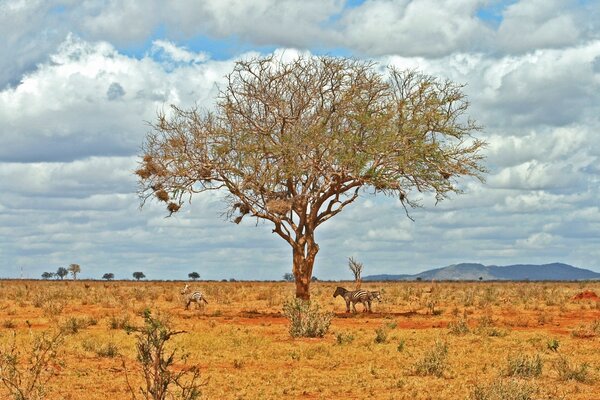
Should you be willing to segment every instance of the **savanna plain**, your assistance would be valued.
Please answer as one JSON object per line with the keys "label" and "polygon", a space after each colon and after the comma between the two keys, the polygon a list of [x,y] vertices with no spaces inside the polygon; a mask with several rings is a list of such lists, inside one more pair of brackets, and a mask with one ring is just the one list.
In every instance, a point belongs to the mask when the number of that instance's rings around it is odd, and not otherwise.
{"label": "savanna plain", "polygon": [[[202,291],[209,303],[205,305],[192,304],[186,311],[181,293],[184,282],[83,281],[0,281],[0,374],[5,384],[0,387],[0,399],[16,398],[10,379],[24,385],[37,373],[38,397],[46,399],[123,399],[144,398],[139,389],[146,385],[137,347],[139,333],[130,328],[144,325],[144,316],[150,313],[176,332],[165,344],[168,353],[176,350],[171,369],[176,372],[195,366],[200,374],[198,380],[202,399],[479,399],[600,399],[600,301],[593,293],[600,293],[600,282],[363,282],[362,288],[382,292],[382,302],[373,302],[371,314],[362,312],[362,304],[357,305],[358,313],[346,313],[344,300],[331,296],[338,285],[354,290],[354,282],[314,282],[311,286],[311,301],[331,324],[322,338],[293,338],[290,333],[290,320],[283,311],[294,295],[294,283],[272,282],[189,282],[192,288]],[[42,338],[52,345],[38,369],[34,366],[40,355]]]}

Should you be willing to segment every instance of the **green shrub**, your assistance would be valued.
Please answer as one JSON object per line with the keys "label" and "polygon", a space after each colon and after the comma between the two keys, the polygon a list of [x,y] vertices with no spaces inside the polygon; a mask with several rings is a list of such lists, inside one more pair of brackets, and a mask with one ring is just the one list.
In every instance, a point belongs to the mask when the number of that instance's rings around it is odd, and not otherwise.
{"label": "green shrub", "polygon": [[559,341],[555,338],[554,338],[547,341],[547,348],[552,351],[554,352],[558,351],[559,343]]}
{"label": "green shrub", "polygon": [[62,361],[58,351],[64,342],[65,331],[60,330],[52,333],[44,332],[38,335],[30,334],[33,339],[30,350],[26,352],[21,347],[17,345],[16,332],[13,332],[11,340],[5,347],[0,349],[0,382],[14,400],[40,400],[48,398],[45,386],[50,379],[54,377],[54,373],[50,365],[61,365]]}
{"label": "green shrub", "polygon": [[115,343],[111,342],[109,342],[101,346],[99,346],[95,351],[98,356],[106,358],[113,358],[119,355],[119,351],[118,347]]}
{"label": "green shrub", "polygon": [[506,374],[507,376],[528,378],[540,376],[543,368],[543,361],[537,353],[535,356],[519,355],[513,356],[509,356],[507,363],[507,367]]}
{"label": "green shrub", "polygon": [[398,343],[397,350],[399,352],[403,352],[403,351],[405,347],[405,339],[401,339]]}
{"label": "green shrub", "polygon": [[[144,327],[128,327],[126,332],[137,332],[136,338],[137,360],[141,367],[145,387],[140,387],[139,390],[144,399],[161,400],[171,399],[192,400],[198,399],[201,395],[199,382],[200,372],[197,367],[174,369],[176,350],[167,350],[168,341],[175,335],[185,333],[181,331],[175,331],[170,328],[168,320],[164,318],[152,316],[150,310],[146,309],[144,313]],[[131,394],[135,399],[135,391],[131,386],[126,374],[127,383]],[[180,357],[182,362],[186,361],[186,356]]]}
{"label": "green shrub", "polygon": [[386,343],[387,341],[387,330],[384,328],[386,327],[380,327],[375,330],[376,335],[375,340],[374,338],[375,343],[381,344],[382,343]]}
{"label": "green shrub", "polygon": [[292,337],[323,337],[327,332],[329,328],[333,314],[326,312],[320,312],[319,305],[300,299],[295,298],[285,302],[283,306],[283,312],[290,322],[289,332]]}
{"label": "green shrub", "polygon": [[413,369],[415,374],[422,376],[428,376],[432,375],[438,377],[442,377],[447,367],[448,344],[440,341],[435,341],[434,348],[428,351],[421,360],[414,364]]}
{"label": "green shrub", "polygon": [[470,330],[468,326],[467,321],[463,319],[458,319],[460,320],[451,321],[448,325],[449,332],[454,335],[464,335],[470,332]]}
{"label": "green shrub", "polygon": [[517,381],[496,381],[487,385],[476,385],[471,392],[468,398],[470,400],[533,400],[532,396],[536,391],[535,387],[525,383],[521,383]]}
{"label": "green shrub", "polygon": [[574,366],[569,363],[566,358],[562,357],[556,362],[554,368],[559,375],[559,379],[565,381],[570,380],[574,380],[580,382],[589,382],[590,378],[588,369],[589,367],[587,363],[583,363],[578,366]]}
{"label": "green shrub", "polygon": [[339,345],[348,344],[354,341],[354,337],[352,334],[348,333],[344,334],[345,333],[337,333],[336,336],[336,343]]}

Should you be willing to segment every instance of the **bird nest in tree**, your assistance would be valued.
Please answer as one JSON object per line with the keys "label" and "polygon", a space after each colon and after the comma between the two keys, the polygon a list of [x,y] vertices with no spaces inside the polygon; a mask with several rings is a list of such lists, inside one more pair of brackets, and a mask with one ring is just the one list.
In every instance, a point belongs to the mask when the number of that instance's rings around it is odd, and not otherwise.
{"label": "bird nest in tree", "polygon": [[289,200],[281,199],[274,199],[267,202],[266,205],[268,211],[273,213],[276,214],[285,214],[291,210],[292,204]]}
{"label": "bird nest in tree", "polygon": [[161,189],[161,190],[156,191],[155,196],[160,200],[166,202],[169,200],[169,196],[167,192],[165,190]]}

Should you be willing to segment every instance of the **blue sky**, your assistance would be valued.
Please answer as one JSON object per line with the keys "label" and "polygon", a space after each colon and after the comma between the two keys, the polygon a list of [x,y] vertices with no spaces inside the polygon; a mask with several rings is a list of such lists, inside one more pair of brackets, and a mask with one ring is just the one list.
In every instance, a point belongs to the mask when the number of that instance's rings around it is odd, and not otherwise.
{"label": "blue sky", "polygon": [[301,52],[357,57],[403,68],[413,68],[464,84],[471,103],[470,115],[485,127],[480,136],[488,142],[486,153],[489,172],[486,183],[463,181],[464,194],[436,205],[424,195],[425,207],[412,211],[413,223],[396,200],[364,193],[357,202],[323,226],[316,236],[321,248],[313,274],[324,279],[351,278],[346,261],[351,255],[365,264],[365,274],[411,273],[464,261],[494,264],[565,262],[600,272],[600,168],[600,2],[571,0],[440,0],[298,1],[284,0],[132,1],[124,3],[115,0],[51,1],[0,1],[0,121],[0,277],[34,276],[74,263],[82,265],[82,277],[99,278],[107,271],[128,279],[133,271],[144,271],[149,278],[180,279],[195,270],[208,279],[277,279],[291,270],[291,250],[266,224],[243,223],[238,226],[223,220],[219,193],[199,196],[184,211],[167,220],[160,204],[149,204],[140,211],[134,174],[140,146],[157,111],[170,104],[210,106],[224,77],[238,58],[275,53],[291,57]]}

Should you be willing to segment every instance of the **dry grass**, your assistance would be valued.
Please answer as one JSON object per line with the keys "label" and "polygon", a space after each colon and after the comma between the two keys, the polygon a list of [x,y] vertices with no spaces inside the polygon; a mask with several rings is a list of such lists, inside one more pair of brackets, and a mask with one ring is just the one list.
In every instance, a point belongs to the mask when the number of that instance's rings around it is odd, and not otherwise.
{"label": "dry grass", "polygon": [[[141,326],[144,308],[169,315],[174,329],[188,332],[172,338],[172,346],[187,354],[187,365],[199,365],[205,384],[202,389],[204,399],[327,399],[341,395],[350,399],[456,399],[479,398],[588,399],[591,393],[600,393],[600,334],[598,327],[600,308],[595,300],[574,301],[573,296],[586,289],[600,293],[600,283],[417,283],[362,283],[366,290],[382,290],[385,302],[373,304],[373,313],[346,314],[344,302],[331,296],[338,283],[316,282],[311,287],[314,302],[320,305],[322,311],[335,313],[328,333],[322,338],[290,338],[288,321],[282,313],[283,305],[292,296],[294,287],[292,283],[195,282],[192,286],[203,290],[209,302],[208,307],[185,310],[179,292],[184,284],[173,282],[0,281],[0,348],[5,348],[15,330],[24,353],[28,345],[30,335],[61,327],[70,333],[60,351],[62,363],[52,367],[55,378],[46,382],[47,399],[83,399],[130,398],[122,365],[125,360],[132,386],[137,387],[143,383],[136,365],[135,338],[124,330],[129,326]],[[527,382],[514,384],[506,374],[520,353],[536,357],[532,374],[511,374]],[[436,343],[448,351],[435,353]],[[9,398],[1,387],[0,398]]]}

